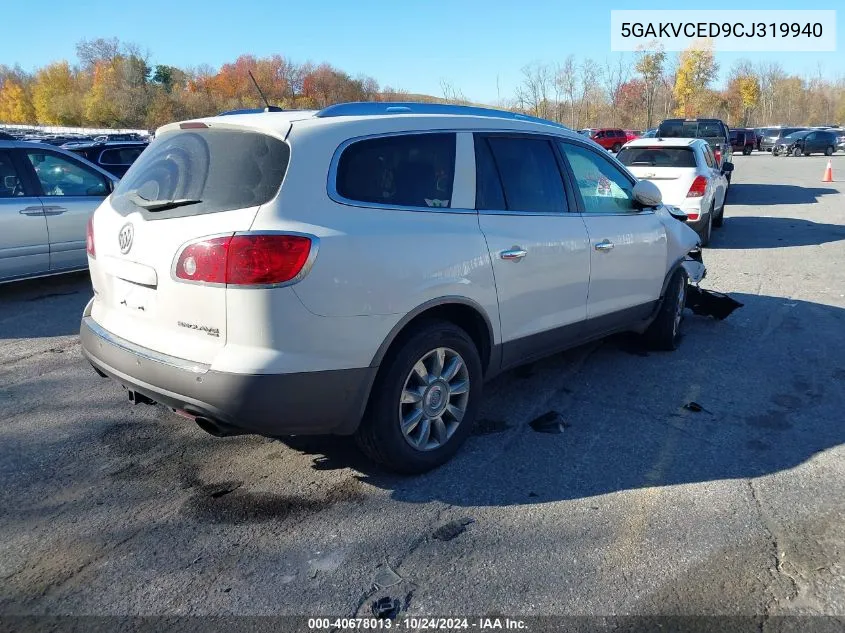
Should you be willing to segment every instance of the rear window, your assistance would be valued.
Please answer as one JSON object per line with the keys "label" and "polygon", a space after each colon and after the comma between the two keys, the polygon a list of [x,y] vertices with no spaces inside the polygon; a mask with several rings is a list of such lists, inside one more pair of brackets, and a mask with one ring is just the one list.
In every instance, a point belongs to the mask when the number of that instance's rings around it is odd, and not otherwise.
{"label": "rear window", "polygon": [[429,134],[411,134],[383,137],[358,141],[348,146],[341,155],[338,163],[336,185],[337,194],[350,201],[402,207],[447,208],[451,206],[454,172],[456,139],[454,133],[433,133]]}
{"label": "rear window", "polygon": [[139,147],[135,148],[116,148],[105,150],[101,153],[98,162],[102,165],[123,165],[121,166],[131,165],[140,155],[143,149]]}
{"label": "rear window", "polygon": [[[258,132],[208,128],[165,132],[157,137],[132,165],[118,185],[112,197],[112,205],[118,212],[126,214],[140,210],[151,220],[198,215],[256,206],[266,203],[276,195],[286,172],[290,155],[289,147],[283,141]],[[201,202],[158,211],[147,211],[131,200],[137,196],[150,201],[197,200]]]}
{"label": "rear window", "polygon": [[671,167],[694,168],[696,164],[694,153],[690,148],[656,148],[624,147],[616,156],[619,161],[628,166]]}

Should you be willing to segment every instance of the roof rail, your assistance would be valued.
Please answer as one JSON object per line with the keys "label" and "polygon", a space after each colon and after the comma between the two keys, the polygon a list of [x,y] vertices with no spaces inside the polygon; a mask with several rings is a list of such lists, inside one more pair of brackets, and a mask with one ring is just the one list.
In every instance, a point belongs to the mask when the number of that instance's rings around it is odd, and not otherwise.
{"label": "roof rail", "polygon": [[402,114],[433,114],[479,116],[526,121],[548,125],[564,129],[570,129],[566,126],[549,120],[514,112],[483,107],[435,103],[409,102],[351,102],[329,106],[317,112],[315,116],[319,118],[347,116],[364,116]]}

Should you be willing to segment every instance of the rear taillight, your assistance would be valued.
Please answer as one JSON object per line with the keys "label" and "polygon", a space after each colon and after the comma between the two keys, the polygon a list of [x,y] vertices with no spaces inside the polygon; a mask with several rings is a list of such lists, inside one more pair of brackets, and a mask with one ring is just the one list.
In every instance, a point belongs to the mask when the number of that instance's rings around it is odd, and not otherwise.
{"label": "rear taillight", "polygon": [[207,283],[238,285],[275,285],[293,280],[302,272],[312,252],[313,242],[311,238],[303,236],[266,234],[255,234],[212,238],[190,244],[182,250],[177,260],[174,273],[178,279]]}
{"label": "rear taillight", "polygon": [[88,218],[86,233],[86,249],[87,253],[91,258],[95,258],[96,254],[94,241],[93,220],[93,215]]}
{"label": "rear taillight", "polygon": [[721,150],[717,149],[713,151],[715,152],[714,153],[715,160],[718,166],[721,160]]}
{"label": "rear taillight", "polygon": [[688,192],[686,197],[690,198],[701,197],[705,194],[706,189],[707,185],[707,179],[702,176],[697,176],[694,180]]}
{"label": "rear taillight", "polygon": [[697,221],[699,218],[700,213],[686,211],[688,212],[685,212],[689,221]]}

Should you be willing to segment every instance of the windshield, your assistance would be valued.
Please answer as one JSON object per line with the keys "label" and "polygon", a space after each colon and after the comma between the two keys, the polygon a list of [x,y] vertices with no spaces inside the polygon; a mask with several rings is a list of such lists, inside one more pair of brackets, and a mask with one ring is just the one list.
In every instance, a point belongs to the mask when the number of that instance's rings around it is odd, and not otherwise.
{"label": "windshield", "polygon": [[639,166],[662,167],[677,167],[688,168],[696,166],[694,152],[690,148],[641,147],[624,147],[617,155],[617,159],[625,165],[633,167]]}
{"label": "windshield", "polygon": [[287,168],[290,152],[287,143],[259,132],[209,128],[172,131],[159,135],[132,165],[112,195],[112,205],[118,212],[126,214],[142,209],[152,219],[198,215],[261,205],[274,197],[278,191]]}

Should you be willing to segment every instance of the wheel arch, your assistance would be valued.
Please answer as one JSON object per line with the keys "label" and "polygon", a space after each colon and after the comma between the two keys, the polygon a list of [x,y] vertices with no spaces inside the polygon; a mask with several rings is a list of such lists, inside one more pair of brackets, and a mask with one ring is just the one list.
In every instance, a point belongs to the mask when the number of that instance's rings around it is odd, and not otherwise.
{"label": "wheel arch", "polygon": [[485,375],[495,371],[497,362],[497,347],[495,343],[493,325],[489,316],[480,304],[466,297],[448,296],[431,300],[422,304],[409,312],[393,327],[373,357],[369,367],[378,367],[389,353],[420,323],[435,319],[449,321],[465,330],[478,348],[483,370]]}

